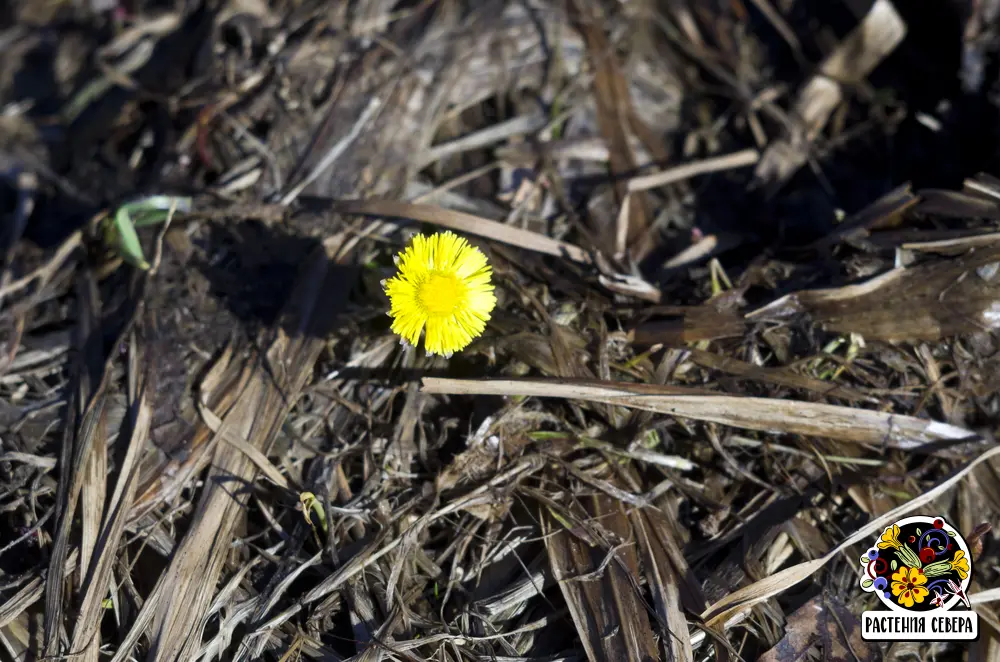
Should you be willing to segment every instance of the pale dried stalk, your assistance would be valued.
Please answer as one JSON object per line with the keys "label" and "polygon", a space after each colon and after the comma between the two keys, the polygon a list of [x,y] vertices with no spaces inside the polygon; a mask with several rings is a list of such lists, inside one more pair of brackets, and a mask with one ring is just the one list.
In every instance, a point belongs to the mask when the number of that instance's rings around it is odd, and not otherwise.
{"label": "pale dried stalk", "polygon": [[754,430],[817,436],[857,443],[866,443],[907,450],[933,445],[937,442],[977,438],[972,432],[954,425],[883,412],[792,400],[703,394],[686,388],[612,382],[557,380],[467,380],[436,378],[424,378],[423,389],[426,393],[447,394],[553,397],[588,401],[640,409]]}
{"label": "pale dried stalk", "polygon": [[98,662],[100,650],[100,623],[103,613],[103,601],[112,585],[112,571],[128,518],[128,512],[134,500],[138,486],[141,455],[149,433],[152,417],[152,411],[149,403],[143,364],[147,365],[138,352],[134,335],[130,344],[129,378],[130,382],[130,397],[134,414],[127,448],[111,498],[104,510],[105,514],[94,549],[94,559],[88,566],[84,581],[84,592],[74,628],[70,650],[82,654],[82,662]]}

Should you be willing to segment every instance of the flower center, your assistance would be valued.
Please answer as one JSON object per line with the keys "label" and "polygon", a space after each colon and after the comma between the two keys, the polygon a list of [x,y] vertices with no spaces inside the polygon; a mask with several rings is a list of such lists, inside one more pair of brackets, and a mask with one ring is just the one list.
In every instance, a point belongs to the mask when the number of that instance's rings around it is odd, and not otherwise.
{"label": "flower center", "polygon": [[445,316],[452,314],[464,298],[465,293],[463,285],[455,275],[440,273],[433,273],[419,286],[418,295],[419,302],[430,315]]}

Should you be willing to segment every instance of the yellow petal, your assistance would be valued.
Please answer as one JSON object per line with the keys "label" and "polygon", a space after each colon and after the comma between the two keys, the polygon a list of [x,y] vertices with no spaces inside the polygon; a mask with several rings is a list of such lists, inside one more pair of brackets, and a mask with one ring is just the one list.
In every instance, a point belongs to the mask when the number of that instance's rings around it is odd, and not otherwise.
{"label": "yellow petal", "polygon": [[484,254],[450,231],[426,237],[419,234],[396,259],[398,274],[384,284],[385,291],[390,300],[389,316],[393,318],[392,331],[414,346],[418,343],[421,333],[425,331],[425,348],[428,354],[450,355],[468,346],[472,340],[482,334],[496,304],[490,268]]}

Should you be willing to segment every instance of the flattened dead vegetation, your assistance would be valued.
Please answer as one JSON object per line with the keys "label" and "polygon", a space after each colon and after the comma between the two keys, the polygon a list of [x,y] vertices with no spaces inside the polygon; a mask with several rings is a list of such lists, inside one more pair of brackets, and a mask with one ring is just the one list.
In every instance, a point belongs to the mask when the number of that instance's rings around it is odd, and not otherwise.
{"label": "flattened dead vegetation", "polygon": [[[17,660],[270,660],[603,661],[999,659],[1000,462],[1000,148],[995,94],[999,4],[741,0],[704,2],[277,0],[22,2],[0,10],[0,658]],[[983,633],[974,644],[864,642],[859,617],[877,601],[859,588],[857,561],[887,525],[909,514],[945,515],[967,539],[975,565],[969,594]],[[498,302],[484,333],[448,359],[402,345],[391,331],[382,283],[413,233],[441,230],[464,236],[490,259]]]}

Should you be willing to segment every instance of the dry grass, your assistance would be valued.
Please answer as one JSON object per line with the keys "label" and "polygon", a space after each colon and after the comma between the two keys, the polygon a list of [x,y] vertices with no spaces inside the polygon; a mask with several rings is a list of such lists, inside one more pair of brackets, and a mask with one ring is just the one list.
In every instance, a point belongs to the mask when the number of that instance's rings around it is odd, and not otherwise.
{"label": "dry grass", "polygon": [[[967,660],[999,659],[998,536],[986,526],[1000,514],[999,401],[1000,180],[978,172],[1000,162],[935,151],[911,127],[943,123],[906,91],[915,51],[936,60],[918,13],[885,0],[849,20],[824,3],[732,2],[351,2],[235,0],[199,3],[182,15],[139,1],[113,19],[67,3],[16,2],[0,32],[0,170],[3,174],[0,301],[0,659],[165,660],[796,660],[963,659],[961,646],[937,643],[878,645],[860,639],[858,616],[874,599],[857,588],[856,560],[886,524],[908,513],[944,514],[964,533],[983,532],[970,595],[983,630]],[[500,302],[485,334],[454,358],[425,357],[390,334],[381,282],[410,233],[444,227],[469,236],[492,260]],[[106,220],[124,200],[152,193],[193,195],[193,211],[139,231],[151,270],[129,268],[105,241]],[[970,62],[989,51],[987,1],[961,15],[964,84],[976,84]],[[877,159],[888,142],[923,164],[904,178]],[[935,160],[965,183],[925,188]],[[944,144],[965,134],[957,121],[937,130]]]}

